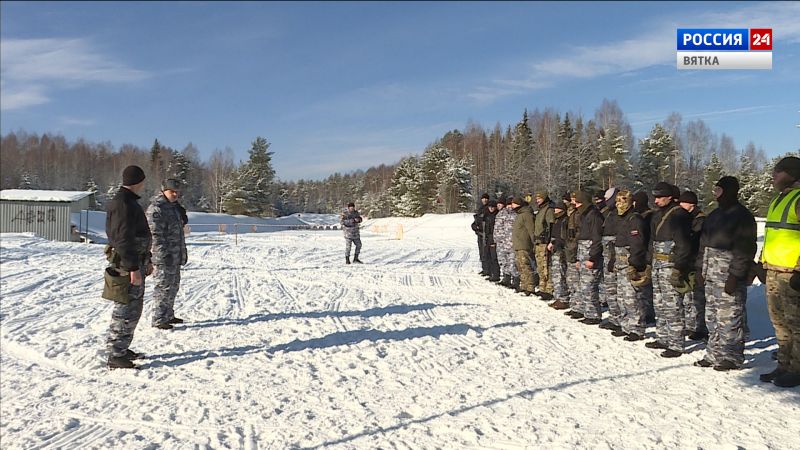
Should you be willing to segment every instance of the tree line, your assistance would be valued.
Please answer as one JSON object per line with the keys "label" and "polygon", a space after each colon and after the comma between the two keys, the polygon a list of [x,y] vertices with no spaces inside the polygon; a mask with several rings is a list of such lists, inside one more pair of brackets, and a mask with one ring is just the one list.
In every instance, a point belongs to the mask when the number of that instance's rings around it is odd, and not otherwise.
{"label": "tree line", "polygon": [[356,202],[363,214],[376,218],[390,215],[417,216],[430,212],[446,213],[471,210],[478,195],[486,191],[496,196],[542,191],[558,196],[575,189],[602,190],[614,185],[646,190],[662,179],[698,193],[703,208],[713,207],[712,185],[723,175],[735,175],[740,179],[744,203],[757,214],[763,214],[771,196],[771,169],[778,158],[768,162],[764,150],[751,142],[738,149],[729,135],[714,133],[702,119],[684,122],[679,113],[673,113],[641,139],[635,140],[631,126],[616,101],[604,100],[590,119],[574,113],[561,114],[553,108],[525,110],[517,124],[487,128],[471,121],[461,130],[450,130],[427,146],[419,156],[409,156],[397,162],[345,173],[335,173],[322,180],[281,181],[273,168],[271,146],[265,137],[257,137],[250,145],[247,160],[236,162],[233,149],[214,150],[206,160],[201,160],[198,150],[191,142],[178,151],[155,140],[148,149],[126,143],[117,149],[109,142],[94,143],[81,139],[69,142],[61,135],[9,132],[0,139],[0,183],[3,188],[78,190],[94,190],[100,207],[119,189],[119,173],[129,164],[140,165],[148,174],[145,197],[155,194],[164,178],[179,178],[186,187],[182,201],[189,210],[260,216],[281,216],[298,212],[339,213],[350,200]]}

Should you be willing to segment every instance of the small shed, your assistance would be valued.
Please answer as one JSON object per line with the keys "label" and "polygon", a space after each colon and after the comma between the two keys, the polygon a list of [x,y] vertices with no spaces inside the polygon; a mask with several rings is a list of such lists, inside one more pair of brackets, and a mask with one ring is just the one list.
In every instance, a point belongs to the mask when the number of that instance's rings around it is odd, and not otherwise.
{"label": "small shed", "polygon": [[13,189],[0,191],[0,232],[31,232],[46,239],[61,241],[73,241],[78,240],[78,230],[72,222],[72,214],[77,213],[79,218],[82,210],[95,209],[95,203],[94,192],[84,191],[24,190]]}

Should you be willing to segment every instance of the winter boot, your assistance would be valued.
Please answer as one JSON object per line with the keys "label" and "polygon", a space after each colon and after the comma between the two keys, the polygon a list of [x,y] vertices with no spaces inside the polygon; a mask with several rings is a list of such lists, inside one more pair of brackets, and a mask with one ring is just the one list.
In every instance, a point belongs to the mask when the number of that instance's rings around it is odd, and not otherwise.
{"label": "winter boot", "polygon": [[363,264],[363,263],[357,256],[355,257],[354,258],[353,263],[359,264]]}
{"label": "winter boot", "polygon": [[138,367],[128,359],[124,357],[118,357],[110,356],[108,359],[107,365],[109,369],[116,369],[120,368],[129,369],[134,369]]}
{"label": "winter boot", "polygon": [[597,318],[585,318],[579,321],[582,323],[588,325],[597,325],[601,323],[601,319]]}
{"label": "winter boot", "polygon": [[348,256],[350,255],[346,256],[346,264],[349,264],[347,265],[351,264],[350,257]]}
{"label": "winter boot", "polygon": [[683,352],[670,349],[667,349],[659,355],[662,357],[667,358],[671,358],[680,357],[683,353]]}
{"label": "winter boot", "polygon": [[626,341],[637,341],[642,340],[645,338],[643,336],[636,333],[631,333],[623,339]]}
{"label": "winter boot", "polygon": [[539,292],[538,295],[543,301],[549,301],[553,299],[553,295],[547,292]]}
{"label": "winter boot", "polygon": [[769,373],[761,374],[759,377],[760,381],[765,382],[772,382],[778,377],[782,375],[788,371],[785,368],[779,367]]}
{"label": "winter boot", "polygon": [[168,323],[164,323],[164,324],[157,325],[154,327],[163,330],[170,330],[174,328],[173,325],[172,325]]}
{"label": "winter boot", "polygon": [[554,309],[559,310],[564,310],[569,308],[569,304],[559,299],[549,305],[551,307]]}
{"label": "winter boot", "polygon": [[502,279],[500,283],[502,286],[509,287],[511,286],[511,277],[509,274],[505,274]]}
{"label": "winter boot", "polygon": [[701,359],[692,364],[695,366],[705,368],[712,367],[713,363],[705,359]]}
{"label": "winter boot", "polygon": [[621,328],[617,330],[613,330],[611,334],[616,337],[627,337],[628,335],[628,333],[624,332]]}
{"label": "winter boot", "polygon": [[130,360],[140,359],[145,357],[144,353],[135,352],[129,349],[127,349],[125,355],[121,358],[124,358]]}
{"label": "winter boot", "polygon": [[516,292],[521,292],[520,285],[520,277],[513,277],[512,280],[512,287],[515,291]]}
{"label": "winter boot", "polygon": [[800,373],[786,372],[774,378],[773,383],[775,386],[791,388],[792,387],[800,386]]}
{"label": "winter boot", "polygon": [[654,341],[650,342],[646,342],[645,347],[653,349],[667,349],[666,345],[658,341]]}
{"label": "winter boot", "polygon": [[174,317],[167,323],[173,324],[177,324],[184,323],[184,320],[176,317]]}
{"label": "winter boot", "polygon": [[714,366],[714,370],[719,371],[725,371],[736,370],[741,369],[735,363],[729,360],[724,360],[719,364]]}

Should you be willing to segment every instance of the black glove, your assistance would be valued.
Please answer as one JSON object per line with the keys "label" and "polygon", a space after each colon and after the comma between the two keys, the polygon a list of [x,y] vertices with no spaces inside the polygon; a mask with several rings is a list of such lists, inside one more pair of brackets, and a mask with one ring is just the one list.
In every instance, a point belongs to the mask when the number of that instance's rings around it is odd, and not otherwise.
{"label": "black glove", "polygon": [[704,287],[705,284],[705,280],[700,270],[695,273],[696,286]]}
{"label": "black glove", "polygon": [[792,289],[796,291],[800,291],[800,272],[795,271],[789,280],[789,284]]}
{"label": "black glove", "polygon": [[729,274],[724,286],[724,292],[729,295],[734,295],[735,292],[740,281],[733,275]]}
{"label": "black glove", "polygon": [[607,269],[608,273],[613,273],[615,264],[616,261],[614,257],[611,258],[610,257],[607,265]]}

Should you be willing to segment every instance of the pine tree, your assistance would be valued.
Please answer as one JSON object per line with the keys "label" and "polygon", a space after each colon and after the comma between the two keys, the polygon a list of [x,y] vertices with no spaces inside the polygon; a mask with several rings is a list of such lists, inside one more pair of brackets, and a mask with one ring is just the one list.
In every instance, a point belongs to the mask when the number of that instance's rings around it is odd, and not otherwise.
{"label": "pine tree", "polygon": [[612,124],[609,128],[600,133],[598,143],[599,157],[599,161],[591,164],[590,167],[600,178],[603,189],[626,184],[631,168],[630,157],[625,141],[625,136],[621,134],[617,128],[616,124]]}
{"label": "pine tree", "polygon": [[421,181],[422,177],[417,158],[413,157],[409,157],[401,161],[394,173],[389,189],[391,201],[390,207],[392,215],[407,217],[417,217],[422,215],[422,209],[425,199],[421,190]]}
{"label": "pine tree", "polygon": [[508,164],[508,168],[509,178],[514,189],[518,191],[524,187],[522,186],[525,174],[530,166],[530,159],[532,156],[534,144],[533,135],[528,123],[528,115],[527,108],[524,112],[522,120],[516,125],[513,137]]}
{"label": "pine tree", "polygon": [[676,148],[672,137],[660,124],[656,124],[649,135],[649,136],[640,140],[640,149],[636,182],[637,188],[644,189],[648,189],[653,187],[657,183],[668,179],[670,168],[670,156],[676,152]]}
{"label": "pine tree", "polygon": [[268,152],[269,144],[265,138],[257,136],[249,151],[250,158],[237,173],[232,189],[232,193],[228,196],[231,203],[225,209],[241,209],[243,214],[257,216],[272,215],[272,197],[275,172],[272,167],[271,158],[274,152]]}
{"label": "pine tree", "polygon": [[746,153],[741,153],[739,165],[739,171],[737,175],[740,187],[739,194],[740,201],[745,207],[754,212],[758,211],[758,177],[754,169],[751,159]]}
{"label": "pine tree", "polygon": [[471,210],[472,205],[472,176],[470,172],[471,162],[467,159],[456,160],[455,158],[449,158],[439,180],[439,197],[443,199],[445,213],[462,212]]}
{"label": "pine tree", "polygon": [[710,161],[704,172],[704,176],[700,191],[698,193],[700,208],[705,211],[708,212],[716,208],[715,198],[713,194],[714,187],[719,179],[725,175],[723,169],[722,164],[716,153],[712,153]]}
{"label": "pine tree", "polygon": [[447,169],[453,159],[448,149],[438,145],[434,145],[424,152],[419,161],[419,166],[421,178],[420,183],[420,193],[424,200],[422,204],[422,213],[433,211],[436,207],[437,199],[442,199],[442,192],[440,192],[440,186],[442,183],[442,178],[448,176]]}

